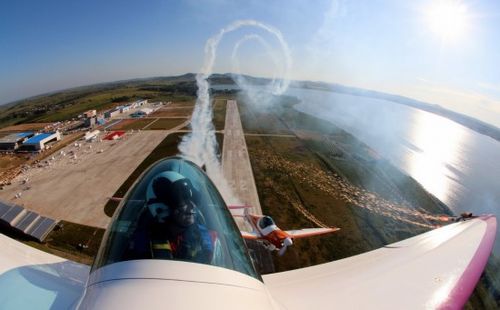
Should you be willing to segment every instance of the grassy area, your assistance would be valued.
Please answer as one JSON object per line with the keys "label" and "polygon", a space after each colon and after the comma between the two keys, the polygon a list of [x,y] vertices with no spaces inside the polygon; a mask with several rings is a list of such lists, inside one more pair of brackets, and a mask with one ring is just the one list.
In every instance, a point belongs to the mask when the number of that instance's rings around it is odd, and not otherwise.
{"label": "grassy area", "polygon": [[[213,120],[214,126],[216,130],[223,130],[225,126],[226,108],[226,103],[228,99],[234,99],[233,97],[225,96],[227,97],[222,97],[218,96],[214,101],[213,112]],[[189,125],[184,127],[183,126],[182,130],[189,130],[191,129]],[[188,115],[191,116],[191,113]]]}
{"label": "grassy area", "polygon": [[226,105],[227,99],[216,99],[214,104],[213,111],[213,122],[216,130],[223,130],[225,126],[226,110]]}
{"label": "grassy area", "polygon": [[87,265],[91,265],[100,245],[104,233],[104,229],[73,223],[65,221],[61,221],[47,237],[42,244],[18,232],[12,230],[12,228],[0,225],[0,232],[9,237],[45,252]]}
{"label": "grassy area", "polygon": [[0,107],[0,128],[15,124],[59,121],[72,119],[83,112],[90,109],[105,110],[121,104],[139,99],[148,99],[152,101],[187,103],[192,102],[196,94],[194,75],[187,75],[178,77],[156,78],[109,83],[82,87],[30,98]]}
{"label": "grassy area", "polygon": [[[244,104],[239,104],[238,106],[242,122],[243,127],[246,133],[271,134],[294,134],[281,119],[274,113],[270,113],[270,110],[263,110],[254,108],[250,105]],[[239,102],[244,103],[241,99]]]}
{"label": "grassy area", "polygon": [[[55,254],[61,256],[61,253],[65,253],[70,256],[62,256],[82,263],[90,265],[98,250],[105,230],[103,229],[69,222],[65,221],[61,221],[59,225],[61,227],[51,232],[43,245],[49,252],[54,250]],[[79,247],[80,243],[84,247]]]}
{"label": "grassy area", "polygon": [[[282,271],[322,263],[346,257],[364,252],[370,245],[357,224],[355,211],[344,202],[334,198],[318,189],[303,183],[300,178],[293,176],[286,169],[274,169],[268,166],[269,157],[275,155],[292,162],[313,164],[317,169],[322,169],[321,163],[318,162],[313,153],[307,151],[299,139],[290,138],[255,137],[247,136],[246,141],[250,154],[254,175],[263,212],[273,217],[282,229],[290,229],[316,226],[296,210],[294,204],[300,204],[317,217],[321,219],[325,225],[342,227],[342,230],[335,234],[316,238],[297,240],[284,257],[275,257],[275,270]],[[312,173],[309,178],[315,178]],[[287,168],[294,169],[294,165]]]}
{"label": "grassy area", "polygon": [[185,122],[187,120],[183,118],[159,118],[153,123],[145,129],[150,130],[168,130],[173,128]]}

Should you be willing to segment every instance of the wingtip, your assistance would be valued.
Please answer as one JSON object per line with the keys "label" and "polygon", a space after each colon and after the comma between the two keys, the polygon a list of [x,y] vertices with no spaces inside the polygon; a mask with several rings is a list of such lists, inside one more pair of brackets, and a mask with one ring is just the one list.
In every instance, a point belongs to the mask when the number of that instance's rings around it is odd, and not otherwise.
{"label": "wingtip", "polygon": [[447,309],[462,308],[472,293],[478,281],[480,276],[485,268],[492,251],[496,237],[496,233],[497,223],[496,216],[489,214],[487,215],[479,215],[476,219],[486,222],[487,226],[485,232],[471,261],[453,289],[449,294],[449,298],[438,308],[443,309]]}

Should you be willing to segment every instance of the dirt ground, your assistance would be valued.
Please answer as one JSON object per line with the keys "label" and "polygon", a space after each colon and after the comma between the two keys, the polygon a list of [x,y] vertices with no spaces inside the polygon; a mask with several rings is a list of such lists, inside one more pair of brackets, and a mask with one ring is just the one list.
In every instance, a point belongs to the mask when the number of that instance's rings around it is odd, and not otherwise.
{"label": "dirt ground", "polygon": [[[55,219],[62,219],[76,223],[105,228],[109,222],[109,218],[104,214],[103,208],[107,201],[123,183],[134,170],[167,135],[168,131],[143,131],[132,133],[128,132],[124,139],[112,141],[96,141],[91,143],[79,141],[67,146],[38,164],[38,165],[27,170],[13,180],[12,184],[0,191],[0,198],[21,205]],[[20,194],[20,198],[14,197]]]}
{"label": "dirt ground", "polygon": [[53,124],[51,123],[25,123],[27,124],[22,124],[10,126],[3,128],[0,129],[0,131],[10,131],[14,132],[19,131],[23,131],[38,130],[42,129],[47,126]]}
{"label": "dirt ground", "polygon": [[2,154],[1,156],[0,154],[0,173],[4,171],[12,168],[17,167],[27,162],[28,161],[28,157],[27,156],[15,155],[6,155]]}

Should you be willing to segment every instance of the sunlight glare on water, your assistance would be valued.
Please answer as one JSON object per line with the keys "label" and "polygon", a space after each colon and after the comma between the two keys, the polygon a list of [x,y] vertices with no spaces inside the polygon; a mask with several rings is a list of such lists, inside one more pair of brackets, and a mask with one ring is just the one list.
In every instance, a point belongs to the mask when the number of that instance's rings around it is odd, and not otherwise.
{"label": "sunlight glare on water", "polygon": [[412,130],[409,135],[414,144],[418,147],[418,151],[412,150],[407,159],[409,172],[412,176],[430,192],[443,202],[448,202],[452,194],[453,182],[452,172],[448,168],[449,163],[454,163],[458,161],[458,157],[460,145],[464,143],[464,134],[460,127],[453,123],[445,120],[438,116],[420,113],[415,113],[415,126],[410,127]]}

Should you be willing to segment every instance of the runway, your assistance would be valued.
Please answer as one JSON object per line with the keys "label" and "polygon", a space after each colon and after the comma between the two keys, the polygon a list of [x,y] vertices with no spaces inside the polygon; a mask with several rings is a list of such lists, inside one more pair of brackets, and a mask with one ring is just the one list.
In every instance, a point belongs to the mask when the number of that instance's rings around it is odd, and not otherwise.
{"label": "runway", "polygon": [[227,100],[226,115],[222,156],[222,167],[224,176],[232,188],[233,192],[240,200],[243,205],[251,206],[251,214],[262,214],[261,208],[255,183],[242,125],[236,100]]}

